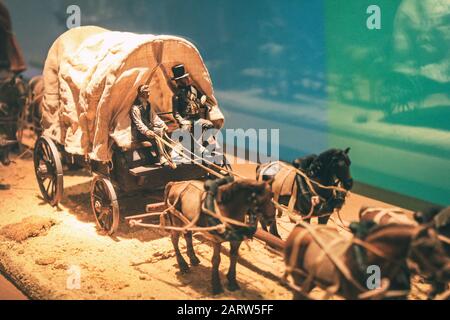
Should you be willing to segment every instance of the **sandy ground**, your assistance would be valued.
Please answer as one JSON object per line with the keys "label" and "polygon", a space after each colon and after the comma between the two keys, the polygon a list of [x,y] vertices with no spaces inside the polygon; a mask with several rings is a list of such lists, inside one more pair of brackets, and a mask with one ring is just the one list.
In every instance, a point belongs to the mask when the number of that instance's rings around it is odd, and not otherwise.
{"label": "sandy ground", "polygon": [[[280,279],[284,271],[284,264],[281,256],[271,250],[258,240],[249,241],[241,246],[237,272],[241,290],[234,292],[226,291],[217,297],[210,294],[210,261],[212,250],[208,242],[199,235],[194,236],[194,244],[201,263],[185,275],[178,271],[170,238],[162,231],[128,227],[123,221],[114,237],[105,236],[96,230],[94,219],[91,213],[89,191],[91,178],[88,172],[67,173],[64,177],[64,196],[59,207],[53,208],[44,202],[38,189],[31,159],[15,159],[16,163],[8,167],[0,167],[0,182],[11,184],[11,190],[0,192],[0,269],[28,298],[35,299],[248,299],[291,299],[292,293]],[[118,199],[122,216],[143,212],[146,203],[160,201],[160,194],[156,193],[152,195]],[[390,206],[352,193],[341,213],[346,221],[356,220],[358,210],[363,205]],[[7,280],[0,278],[0,299],[11,298],[24,298]],[[429,286],[415,279],[410,299],[424,299]],[[227,244],[222,254],[221,273],[224,285],[229,262]],[[254,177],[254,165],[236,165],[235,170],[250,177]],[[280,231],[285,238],[292,226],[285,217],[280,220]],[[320,297],[322,292],[316,288],[313,293]],[[184,239],[181,243],[184,250]]]}

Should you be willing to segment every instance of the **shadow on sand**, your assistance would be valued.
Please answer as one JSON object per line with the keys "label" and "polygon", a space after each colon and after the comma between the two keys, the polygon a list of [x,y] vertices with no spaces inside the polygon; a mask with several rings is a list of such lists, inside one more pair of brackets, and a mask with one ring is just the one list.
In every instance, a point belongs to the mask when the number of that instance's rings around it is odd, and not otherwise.
{"label": "shadow on sand", "polygon": [[[123,218],[131,215],[144,213],[146,204],[159,202],[163,200],[163,190],[149,194],[144,194],[140,193],[124,196],[119,196],[119,205],[121,218],[118,230],[111,238],[118,242],[121,239],[136,239],[142,242],[148,242],[170,236],[170,233],[163,230],[138,227],[131,228]],[[61,204],[69,210],[78,220],[88,223],[96,223],[90,205],[90,189],[91,181],[83,183],[65,188]],[[204,258],[203,265],[195,266],[191,268],[189,273],[181,273],[178,269],[175,258],[172,258],[174,263],[174,267],[173,271],[180,282],[180,287],[188,285],[203,296],[207,297],[211,297],[211,285],[210,281],[211,267],[210,261],[212,254],[212,249],[209,253],[201,252],[197,252],[198,255]],[[248,297],[257,298],[262,296],[259,292],[253,289],[249,288],[247,284],[252,282],[240,282],[241,290],[231,292],[226,289],[227,280],[225,275],[221,273],[222,283],[227,294],[237,298],[243,298]],[[258,267],[251,261],[240,256],[237,262],[241,265],[255,273],[263,276],[282,285],[282,286],[287,287],[277,276]],[[200,234],[196,234],[195,238],[202,243],[207,245],[211,248],[210,241],[206,239]],[[229,250],[223,246],[221,254],[229,257]],[[156,224],[159,222],[157,218],[150,221]],[[107,236],[99,230],[98,235]]]}

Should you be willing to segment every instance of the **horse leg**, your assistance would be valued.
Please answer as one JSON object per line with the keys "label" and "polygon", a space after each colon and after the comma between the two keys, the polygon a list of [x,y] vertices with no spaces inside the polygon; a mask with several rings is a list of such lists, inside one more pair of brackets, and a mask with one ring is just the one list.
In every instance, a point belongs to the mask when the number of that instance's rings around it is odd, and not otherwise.
{"label": "horse leg", "polygon": [[265,231],[267,231],[267,226],[264,222],[260,221],[261,228]]}
{"label": "horse leg", "polygon": [[277,222],[276,219],[271,223],[270,228],[270,233],[275,236],[279,238],[281,238],[281,237],[278,232],[277,226]]}
{"label": "horse leg", "polygon": [[318,217],[318,223],[322,225],[327,225],[328,221],[330,217],[330,215],[326,215]]}
{"label": "horse leg", "polygon": [[238,253],[240,245],[241,245],[242,241],[230,241],[230,264],[228,274],[227,273],[228,284],[227,288],[231,291],[239,290],[240,288],[236,280],[236,266],[238,257]]}
{"label": "horse leg", "polygon": [[191,265],[196,266],[200,263],[200,261],[196,255],[194,250],[193,245],[192,232],[186,232],[184,236],[186,241],[187,247],[187,254],[190,260]]}
{"label": "horse leg", "polygon": [[304,283],[306,279],[306,277],[298,275],[294,275],[293,278],[296,285],[301,287],[301,291],[297,290],[295,290],[293,296],[293,300],[309,300],[308,293],[312,290],[312,286]]}
{"label": "horse leg", "polygon": [[430,300],[434,299],[437,295],[445,291],[446,289],[446,283],[440,281],[435,279],[433,279],[431,280],[432,288],[428,295],[428,299]]}
{"label": "horse leg", "polygon": [[172,231],[171,233],[171,237],[172,243],[174,247],[175,252],[177,261],[181,272],[185,273],[189,271],[189,267],[187,263],[181,254],[179,247],[179,244],[180,232],[176,231]]}
{"label": "horse leg", "polygon": [[293,295],[293,300],[308,300],[308,299],[303,293],[296,291],[295,291]]}
{"label": "horse leg", "polygon": [[214,250],[212,258],[212,293],[214,294],[218,294],[223,292],[223,288],[221,284],[219,273],[219,267],[221,259],[220,255],[221,251],[221,243],[219,242],[213,242],[213,248]]}

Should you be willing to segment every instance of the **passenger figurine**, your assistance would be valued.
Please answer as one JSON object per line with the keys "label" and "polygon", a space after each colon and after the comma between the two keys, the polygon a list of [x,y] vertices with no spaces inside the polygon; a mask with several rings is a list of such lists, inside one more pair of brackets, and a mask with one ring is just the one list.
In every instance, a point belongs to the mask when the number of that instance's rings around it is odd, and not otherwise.
{"label": "passenger figurine", "polygon": [[202,136],[205,130],[214,128],[213,123],[205,118],[209,110],[209,109],[206,103],[207,97],[198,89],[193,85],[189,73],[186,72],[183,64],[179,64],[172,67],[173,76],[172,79],[176,85],[174,94],[172,98],[172,109],[173,115],[180,128],[187,131],[192,135],[197,145],[203,152],[205,147],[208,143],[207,138]]}
{"label": "passenger figurine", "polygon": [[137,97],[133,104],[130,114],[131,120],[131,127],[133,139],[140,142],[148,141],[157,146],[157,148],[159,159],[159,163],[163,166],[168,166],[175,169],[176,165],[171,161],[170,156],[161,140],[156,138],[156,136],[160,137],[164,140],[164,133],[167,129],[166,125],[151,107],[150,101],[148,101],[150,89],[148,85],[142,85],[138,87],[138,92]]}

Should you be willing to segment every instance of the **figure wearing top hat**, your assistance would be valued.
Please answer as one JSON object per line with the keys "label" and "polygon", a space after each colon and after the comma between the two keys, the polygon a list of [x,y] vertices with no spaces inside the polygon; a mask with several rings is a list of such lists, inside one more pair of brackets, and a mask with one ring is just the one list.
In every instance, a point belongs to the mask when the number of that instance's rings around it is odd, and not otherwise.
{"label": "figure wearing top hat", "polygon": [[205,118],[209,107],[206,104],[207,97],[193,85],[189,75],[185,70],[184,64],[179,64],[172,67],[173,76],[172,79],[176,85],[174,94],[172,98],[172,105],[173,115],[181,128],[190,132],[192,132],[194,124],[197,125],[201,125],[202,130],[213,128],[213,123]]}
{"label": "figure wearing top hat", "polygon": [[164,122],[151,107],[151,105],[148,100],[149,96],[149,85],[139,85],[137,96],[130,111],[132,136],[134,140],[139,142],[148,141],[157,146],[160,165],[169,166],[176,169],[176,165],[171,160],[169,155],[160,139],[157,139],[156,136],[164,138],[164,132],[168,129]]}

